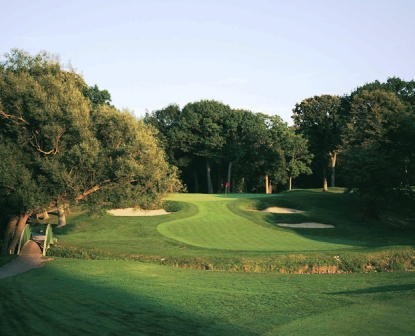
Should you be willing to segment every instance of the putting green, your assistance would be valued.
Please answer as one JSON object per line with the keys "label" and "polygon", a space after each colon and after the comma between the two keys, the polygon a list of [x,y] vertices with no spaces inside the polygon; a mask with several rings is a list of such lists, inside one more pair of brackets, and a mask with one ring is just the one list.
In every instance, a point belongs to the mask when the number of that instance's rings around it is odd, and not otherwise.
{"label": "putting green", "polygon": [[236,215],[228,209],[227,203],[238,198],[253,197],[257,199],[258,195],[232,195],[228,197],[220,195],[182,194],[176,194],[169,199],[193,203],[198,207],[199,211],[196,215],[182,219],[160,224],[157,228],[159,232],[167,237],[192,245],[207,248],[232,250],[269,251],[308,251],[337,250],[363,244],[360,242],[324,238],[312,239],[287,230],[266,228],[258,225],[243,217]]}

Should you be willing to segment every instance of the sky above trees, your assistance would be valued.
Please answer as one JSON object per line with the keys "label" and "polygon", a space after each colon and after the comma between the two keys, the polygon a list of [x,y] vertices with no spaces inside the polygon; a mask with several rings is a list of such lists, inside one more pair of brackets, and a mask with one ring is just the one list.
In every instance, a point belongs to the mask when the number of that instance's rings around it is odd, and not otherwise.
{"label": "sky above trees", "polygon": [[0,53],[9,52],[11,48],[17,47],[34,54],[42,50],[59,54],[63,63],[71,62],[89,85],[97,84],[111,93],[112,103],[118,108],[126,107],[135,111],[136,116],[143,116],[146,110],[151,111],[166,107],[169,103],[177,103],[182,107],[189,102],[204,99],[215,99],[235,107],[279,116],[291,123],[292,108],[305,98],[323,94],[347,94],[357,87],[377,79],[383,82],[394,76],[407,80],[415,79],[415,41],[414,29],[415,2],[409,0],[391,1],[291,1],[177,1],[173,0],[133,1],[79,0],[59,2],[49,0],[41,1],[17,0],[3,3],[0,24]]}

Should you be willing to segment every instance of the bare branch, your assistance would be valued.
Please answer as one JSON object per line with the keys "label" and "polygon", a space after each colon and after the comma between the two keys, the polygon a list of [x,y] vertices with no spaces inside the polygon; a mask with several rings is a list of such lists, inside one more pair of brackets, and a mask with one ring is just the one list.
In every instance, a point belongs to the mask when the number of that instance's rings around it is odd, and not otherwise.
{"label": "bare branch", "polygon": [[81,200],[82,200],[90,194],[95,192],[101,189],[102,186],[102,184],[112,182],[110,181],[112,180],[106,180],[102,182],[103,183],[99,185],[97,185],[83,192],[83,193],[79,195],[75,198],[75,202],[77,203]]}
{"label": "bare branch", "polygon": [[4,111],[0,110],[0,117],[1,115],[4,119],[8,119],[17,120],[24,123],[24,124],[29,125],[31,125],[27,121],[22,118],[24,117],[18,117],[11,115],[5,113]]}
{"label": "bare branch", "polygon": [[117,150],[123,141],[123,139],[124,138],[120,137],[116,146],[115,145],[115,150]]}
{"label": "bare branch", "polygon": [[56,155],[59,151],[59,141],[62,136],[66,131],[66,127],[64,127],[63,131],[56,137],[55,142],[55,148],[52,149],[52,150],[45,152],[47,151],[42,150],[34,132],[33,135],[32,140],[33,138],[35,142],[34,144],[31,140],[30,142],[38,151],[46,155],[50,155],[51,154]]}

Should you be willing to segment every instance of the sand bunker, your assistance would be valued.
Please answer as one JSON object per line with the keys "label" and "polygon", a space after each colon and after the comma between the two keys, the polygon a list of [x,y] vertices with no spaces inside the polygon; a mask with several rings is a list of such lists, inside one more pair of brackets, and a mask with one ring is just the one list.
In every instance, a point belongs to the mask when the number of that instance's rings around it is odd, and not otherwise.
{"label": "sand bunker", "polygon": [[263,212],[278,213],[301,213],[305,211],[293,209],[280,207],[270,207],[264,210],[263,211]]}
{"label": "sand bunker", "polygon": [[290,224],[281,223],[276,225],[283,227],[300,228],[334,228],[334,226],[329,224],[325,224],[310,222],[308,223]]}
{"label": "sand bunker", "polygon": [[171,213],[165,211],[164,209],[152,210],[146,210],[131,208],[127,208],[123,209],[115,209],[107,211],[115,216],[149,216],[166,215]]}

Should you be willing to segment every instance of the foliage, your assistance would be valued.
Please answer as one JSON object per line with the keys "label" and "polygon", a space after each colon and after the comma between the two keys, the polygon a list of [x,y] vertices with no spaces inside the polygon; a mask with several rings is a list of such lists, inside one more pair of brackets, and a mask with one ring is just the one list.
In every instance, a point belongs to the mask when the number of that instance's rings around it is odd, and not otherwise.
{"label": "foliage", "polygon": [[111,106],[110,101],[111,103],[111,97],[110,93],[106,90],[100,90],[96,84],[93,86],[91,86],[87,88],[84,88],[83,92],[84,96],[90,100],[94,108],[100,105],[104,104],[110,106]]}
{"label": "foliage", "polygon": [[[130,203],[145,208],[158,207],[168,193],[179,190],[180,185],[175,168],[166,162],[164,153],[156,141],[154,129],[145,125],[126,111],[121,112],[109,105],[110,95],[106,90],[100,91],[97,86],[88,88],[82,78],[72,70],[62,67],[57,56],[43,52],[33,56],[14,48],[0,63],[0,153],[4,159],[0,164],[0,205],[8,208],[9,212],[0,214],[0,221],[3,227],[13,218],[44,210],[72,202],[84,202],[93,211],[110,204],[119,205]],[[22,222],[15,234],[25,226]],[[5,231],[15,232],[11,227]],[[95,192],[94,197],[86,198]]]}
{"label": "foliage", "polygon": [[[215,188],[219,193],[224,192],[225,181],[232,184],[230,190],[238,190],[233,184],[243,180],[242,190],[261,192],[265,190],[264,178],[266,174],[274,184],[282,186],[286,184],[290,170],[296,175],[302,173],[308,173],[309,156],[304,142],[300,145],[302,154],[292,153],[295,145],[291,142],[302,139],[290,135],[289,127],[279,117],[256,113],[247,110],[233,109],[219,102],[205,100],[185,105],[182,111],[177,105],[170,105],[164,109],[147,113],[145,119],[146,124],[156,127],[158,131],[158,137],[166,150],[168,159],[171,163],[178,166],[181,171],[181,178],[191,191],[199,192],[199,176],[206,176],[206,184],[202,183],[204,191],[212,192]],[[289,161],[292,168],[287,167]]]}
{"label": "foliage", "polygon": [[[322,95],[304,99],[301,103],[297,103],[293,111],[293,118],[296,131],[304,136],[308,140],[310,152],[314,155],[314,160],[318,161],[323,171],[324,186],[324,190],[327,190],[326,181],[326,168],[330,158],[332,161],[332,167],[335,167],[336,154],[341,150],[341,129],[342,125],[339,112],[341,100],[339,96],[327,95]],[[334,183],[334,171],[332,171],[332,183]]]}
{"label": "foliage", "polygon": [[[343,174],[346,186],[351,190],[357,191],[367,199],[367,215],[371,217],[377,217],[382,203],[393,190],[401,190],[411,194],[411,190],[407,187],[414,181],[415,153],[413,146],[415,130],[415,117],[411,105],[392,90],[383,90],[390,84],[382,84],[376,82],[371,85],[367,84],[365,88],[376,87],[376,89],[366,90],[358,89],[346,98],[345,109],[347,124],[343,138],[345,146],[344,165]],[[396,82],[396,79],[388,81]]]}

